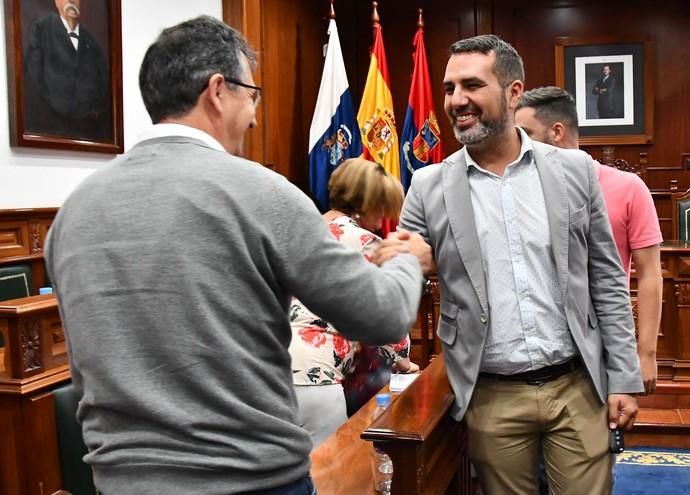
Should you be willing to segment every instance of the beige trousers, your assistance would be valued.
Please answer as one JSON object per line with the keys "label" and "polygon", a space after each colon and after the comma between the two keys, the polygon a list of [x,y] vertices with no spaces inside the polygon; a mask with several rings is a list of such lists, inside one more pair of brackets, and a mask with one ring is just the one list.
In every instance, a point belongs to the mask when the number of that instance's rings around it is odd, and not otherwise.
{"label": "beige trousers", "polygon": [[551,495],[602,495],[611,493],[613,456],[608,449],[608,431],[607,406],[600,403],[589,378],[583,369],[579,369],[549,382],[540,385],[503,381],[480,376],[464,419],[468,433],[468,456],[474,465],[484,495],[534,495],[538,493],[537,474],[540,445],[542,445]]}

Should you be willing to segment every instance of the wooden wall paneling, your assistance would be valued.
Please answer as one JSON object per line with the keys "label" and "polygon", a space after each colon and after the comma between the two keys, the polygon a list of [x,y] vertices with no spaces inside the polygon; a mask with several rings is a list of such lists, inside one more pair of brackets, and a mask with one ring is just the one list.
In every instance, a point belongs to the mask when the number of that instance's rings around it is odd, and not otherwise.
{"label": "wooden wall paneling", "polygon": [[275,170],[284,175],[305,191],[308,191],[308,135],[324,64],[322,48],[327,39],[326,35],[328,23],[326,16],[328,2],[304,2],[294,1],[288,10],[285,0],[264,0],[264,39],[266,54],[264,69],[267,81],[266,102],[267,161],[275,165]]}
{"label": "wooden wall paneling", "polygon": [[26,484],[27,494],[34,495],[51,494],[60,489],[62,485],[57,440],[54,397],[51,392],[46,392],[23,398],[22,402],[23,420],[22,450],[24,455],[22,461]]}
{"label": "wooden wall paneling", "polygon": [[675,333],[666,330],[678,327],[675,288],[671,273],[667,266],[671,260],[664,258],[662,262],[662,275],[663,279],[662,292],[662,314],[657,342],[658,379],[673,380],[673,368],[675,351],[677,345]]}
{"label": "wooden wall paneling", "polygon": [[[645,2],[571,0],[567,2],[540,0],[529,2],[514,0],[477,0],[473,2],[451,2],[447,0],[380,0],[379,9],[390,72],[398,131],[402,130],[412,64],[411,54],[417,7],[424,8],[425,33],[435,105],[447,154],[458,148],[443,110],[442,80],[449,44],[459,38],[492,31],[514,44],[525,60],[528,88],[554,83],[554,39],[561,36],[590,37],[605,33],[623,38],[648,34],[652,41],[655,70],[653,83],[655,101],[654,144],[617,146],[616,156],[637,164],[641,152],[648,153],[649,185],[652,190],[667,191],[670,179],[678,180],[682,190],[690,186],[690,172],[684,168],[683,156],[690,152],[690,124],[686,121],[690,111],[690,66],[680,63],[676,54],[690,48],[690,3],[683,0],[668,0],[662,9],[649,9]],[[259,129],[249,132],[247,149],[251,158],[271,165],[306,190],[307,136],[322,70],[321,47],[325,40],[327,0],[238,0],[224,0],[225,16],[232,24],[241,27],[265,59],[258,78],[266,88]],[[335,5],[343,52],[355,106],[359,105],[369,63],[369,49],[371,45],[371,3],[336,1]],[[601,156],[600,146],[586,148],[596,159]]]}
{"label": "wooden wall paneling", "polygon": [[677,304],[678,331],[676,333],[676,343],[678,347],[676,349],[676,358],[674,364],[674,380],[679,381],[690,381],[690,333],[682,330],[690,328],[690,281],[686,282],[680,282],[675,285],[676,290]]}
{"label": "wooden wall paneling", "polygon": [[28,224],[24,219],[18,220],[13,219],[0,222],[0,257],[7,258],[21,256],[26,256],[30,254]]}
{"label": "wooden wall paneling", "polygon": [[2,426],[2,441],[0,441],[0,480],[0,493],[5,494],[17,494],[22,492],[21,485],[22,487],[21,479],[18,475],[21,467],[21,461],[16,454],[21,436],[20,432],[21,418],[21,408],[17,406],[19,398],[15,396],[8,396],[0,394],[0,423]]}
{"label": "wooden wall paneling", "polygon": [[[223,0],[223,21],[242,32],[256,53],[258,67],[253,74],[256,85],[263,87],[264,83],[263,69],[265,52],[261,19],[263,10],[262,0]],[[266,147],[265,118],[265,102],[261,102],[256,112],[257,128],[251,130],[245,135],[244,150],[244,156],[265,165]],[[261,98],[266,99],[264,90]]]}
{"label": "wooden wall paneling", "polygon": [[[607,2],[573,1],[565,2],[545,1],[524,2],[495,0],[502,7],[494,9],[496,32],[500,35],[511,34],[515,36],[515,45],[525,61],[528,88],[554,83],[553,49],[555,37],[563,36],[580,37],[592,37],[604,34],[622,39],[649,35],[652,42],[655,71],[649,85],[654,87],[655,110],[654,117],[654,145],[619,146],[615,149],[617,157],[635,163],[640,152],[648,152],[651,176],[656,166],[678,166],[682,153],[687,151],[690,134],[687,118],[690,102],[690,67],[679,62],[677,52],[690,49],[690,4],[682,0],[665,1],[663,8],[650,9],[648,3],[614,0]],[[587,149],[595,156],[600,155],[600,147],[592,146]],[[652,176],[651,188],[657,187]],[[688,176],[684,170],[681,176]]]}

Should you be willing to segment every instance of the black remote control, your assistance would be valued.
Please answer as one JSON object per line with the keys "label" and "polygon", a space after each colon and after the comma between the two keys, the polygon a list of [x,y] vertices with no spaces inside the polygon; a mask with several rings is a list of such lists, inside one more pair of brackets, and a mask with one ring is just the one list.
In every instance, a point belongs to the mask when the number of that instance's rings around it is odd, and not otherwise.
{"label": "black remote control", "polygon": [[618,427],[609,431],[609,448],[610,452],[615,453],[620,453],[624,451],[624,436],[622,427]]}

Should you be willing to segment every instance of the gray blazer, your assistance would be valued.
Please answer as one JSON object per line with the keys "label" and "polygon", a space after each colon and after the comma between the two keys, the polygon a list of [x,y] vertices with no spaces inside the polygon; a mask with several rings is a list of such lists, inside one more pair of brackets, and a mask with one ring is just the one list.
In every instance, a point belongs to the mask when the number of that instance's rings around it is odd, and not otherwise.
{"label": "gray blazer", "polygon": [[[561,149],[533,141],[534,155],[546,203],[553,250],[569,329],[600,399],[604,403],[608,393],[635,393],[643,391],[627,282],[613,238],[603,198],[590,156],[578,150]],[[447,373],[456,397],[454,416],[459,421],[467,409],[478,375],[490,314],[479,243],[475,226],[464,154],[459,150],[441,163],[428,166],[415,172],[404,204],[400,223],[401,227],[421,234],[432,247],[441,287],[441,313],[437,333],[443,345]]]}

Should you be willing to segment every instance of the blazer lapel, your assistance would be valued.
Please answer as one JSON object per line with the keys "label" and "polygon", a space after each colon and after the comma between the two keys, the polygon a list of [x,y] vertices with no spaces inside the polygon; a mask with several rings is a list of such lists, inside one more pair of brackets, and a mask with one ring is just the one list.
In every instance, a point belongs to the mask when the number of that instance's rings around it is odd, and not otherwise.
{"label": "blazer lapel", "polygon": [[442,167],[443,175],[443,191],[446,210],[454,239],[468,275],[484,311],[488,313],[488,301],[481,252],[474,219],[467,173],[467,165],[462,152],[457,152],[454,157],[450,156]]}
{"label": "blazer lapel", "polygon": [[566,183],[561,161],[555,157],[553,151],[533,141],[535,160],[542,187],[547,213],[548,222],[550,230],[552,249],[559,280],[561,285],[561,296],[564,301],[567,284],[568,272],[569,209]]}

